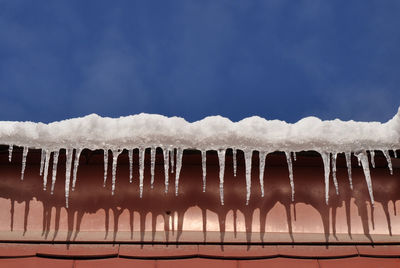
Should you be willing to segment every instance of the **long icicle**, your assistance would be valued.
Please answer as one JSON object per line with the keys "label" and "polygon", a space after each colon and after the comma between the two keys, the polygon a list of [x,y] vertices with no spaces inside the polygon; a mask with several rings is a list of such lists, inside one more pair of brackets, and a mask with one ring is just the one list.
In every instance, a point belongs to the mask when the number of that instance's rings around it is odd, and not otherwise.
{"label": "long icicle", "polygon": [[247,151],[244,151],[245,158],[246,182],[246,205],[250,204],[249,203],[250,198],[251,194],[251,175],[252,159],[252,155],[253,151],[249,150],[245,150]]}
{"label": "long icicle", "polygon": [[41,149],[41,153],[40,168],[40,173],[39,173],[41,177],[43,175],[44,165],[45,160],[46,156],[46,153],[44,149]]}
{"label": "long icicle", "polygon": [[372,183],[369,166],[369,163],[367,154],[364,150],[363,152],[356,154],[357,158],[360,159],[364,173],[371,201],[371,204],[374,205],[374,200]]}
{"label": "long icicle", "polygon": [[11,144],[10,143],[8,151],[9,152],[8,159],[10,163],[12,159],[13,148],[13,145]]}
{"label": "long icicle", "polygon": [[294,195],[295,191],[294,186],[293,169],[292,159],[291,157],[291,153],[289,152],[285,152],[286,157],[288,166],[289,174],[290,183],[291,187],[291,198],[293,202],[294,200]]}
{"label": "long icicle", "polygon": [[262,151],[260,151],[259,154],[259,177],[261,193],[261,197],[264,197],[264,175],[265,165],[265,161],[267,154],[266,152]]}
{"label": "long icicle", "polygon": [[220,149],[216,152],[218,152],[219,166],[219,181],[220,183],[219,188],[221,205],[224,205],[224,178],[225,164],[225,160],[226,150],[224,149]]}
{"label": "long icicle", "polygon": [[50,151],[46,149],[45,151],[46,153],[45,159],[45,163],[43,179],[43,189],[46,190],[47,186],[47,181],[49,166],[50,155],[51,153]]}
{"label": "long icicle", "polygon": [[26,161],[28,153],[29,148],[25,146],[26,147],[23,147],[22,163],[21,176],[21,180],[25,179],[24,178],[24,176],[26,165]]}
{"label": "long icicle", "polygon": [[59,150],[53,152],[53,158],[52,175],[51,192],[52,195],[54,193],[54,189],[56,180],[57,170],[59,154]]}
{"label": "long icicle", "polygon": [[82,150],[83,149],[79,149],[81,148],[75,150],[75,154],[73,170],[73,174],[72,189],[70,190],[74,191],[75,189],[76,182],[77,178],[77,174],[79,165],[79,161]]}
{"label": "long icicle", "polygon": [[345,152],[346,166],[347,164],[348,177],[351,191],[352,190],[353,190],[352,176],[352,172],[351,157],[351,152]]}
{"label": "long icicle", "polygon": [[179,188],[179,183],[180,173],[182,165],[183,151],[183,149],[179,148],[177,148],[176,161],[175,181],[175,194],[177,197]]}
{"label": "long icicle", "polygon": [[114,149],[116,150],[112,150],[112,155],[113,159],[112,166],[112,187],[111,194],[114,195],[116,182],[116,176],[117,166],[118,156],[121,154],[122,150],[118,149]]}
{"label": "long icicle", "polygon": [[325,197],[326,203],[328,206],[329,200],[329,184],[330,166],[330,153],[322,152],[320,153],[324,164],[324,168],[325,186]]}
{"label": "long icicle", "polygon": [[132,183],[133,177],[133,149],[129,149],[128,151],[129,163],[129,182]]}
{"label": "long icicle", "polygon": [[175,148],[173,148],[170,150],[171,156],[170,155],[171,167],[171,173],[174,173],[174,163],[175,157],[174,153],[175,155],[174,151],[175,153]]}
{"label": "long icicle", "polygon": [[238,176],[237,175],[237,150],[236,148],[232,148],[233,154],[233,167],[234,177]]}
{"label": "long icicle", "polygon": [[73,149],[66,149],[66,167],[65,186],[65,194],[66,204],[66,208],[68,208],[69,194],[70,181],[71,173],[71,169],[73,154]]}
{"label": "long icicle", "polygon": [[165,188],[165,193],[168,193],[169,179],[169,150],[167,148],[163,148],[164,165],[164,169],[165,181],[164,180]]}
{"label": "long icicle", "polygon": [[151,147],[150,149],[151,161],[151,189],[155,188],[154,187],[154,180],[155,164],[156,158],[155,160],[156,153],[156,149],[155,147]]}
{"label": "long icicle", "polygon": [[143,190],[144,172],[144,168],[145,152],[145,148],[139,148],[139,195],[141,199],[143,195]]}
{"label": "long icicle", "polygon": [[339,191],[337,178],[336,173],[337,168],[336,164],[337,160],[337,153],[332,153],[331,156],[332,172],[332,176],[335,188],[336,194],[337,195],[339,195]]}
{"label": "long icicle", "polygon": [[108,149],[104,149],[104,176],[103,187],[107,186],[106,185],[107,176],[108,170],[108,157],[109,159],[108,153]]}
{"label": "long icicle", "polygon": [[206,164],[206,151],[204,150],[201,151],[202,165],[202,171],[203,187],[203,192],[207,191],[206,190],[206,172],[207,174],[206,167],[207,167]]}
{"label": "long icicle", "polygon": [[393,169],[391,159],[388,151],[386,150],[382,150],[383,153],[387,161],[389,170],[390,170],[390,174],[393,175]]}
{"label": "long icicle", "polygon": [[371,161],[372,167],[375,168],[375,151],[373,150],[370,151]]}

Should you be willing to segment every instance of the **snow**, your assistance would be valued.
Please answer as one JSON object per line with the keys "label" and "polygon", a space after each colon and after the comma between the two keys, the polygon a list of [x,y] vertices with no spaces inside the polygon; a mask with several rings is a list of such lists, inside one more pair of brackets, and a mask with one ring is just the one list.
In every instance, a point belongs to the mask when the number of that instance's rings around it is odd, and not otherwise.
{"label": "snow", "polygon": [[254,151],[258,151],[260,159],[260,172],[259,177],[262,197],[264,195],[263,188],[265,161],[266,154],[277,151],[285,152],[288,166],[289,180],[292,190],[292,200],[294,196],[294,180],[292,156],[296,161],[296,152],[313,150],[320,153],[324,164],[326,202],[329,203],[329,179],[331,174],[338,195],[338,189],[336,174],[336,156],[341,153],[345,154],[350,186],[352,189],[351,154],[356,155],[364,171],[372,203],[373,199],[372,180],[370,175],[368,153],[369,152],[372,166],[375,167],[375,150],[382,151],[387,160],[390,173],[393,172],[389,151],[400,149],[400,108],[398,113],[386,123],[374,122],[362,122],[334,120],[323,121],[315,117],[307,117],[293,124],[278,120],[269,120],[256,116],[251,117],[235,122],[220,116],[211,116],[192,123],[178,117],[168,117],[152,114],[141,114],[117,118],[101,117],[95,114],[48,124],[29,122],[0,121],[0,144],[9,145],[9,160],[11,161],[14,146],[23,147],[21,179],[23,179],[28,149],[42,149],[40,175],[43,175],[43,186],[46,191],[50,157],[53,153],[52,190],[55,182],[58,156],[61,149],[66,149],[67,159],[65,185],[66,205],[68,205],[71,171],[73,164],[72,192],[75,187],[78,172],[79,158],[83,149],[95,150],[104,149],[104,186],[107,180],[109,149],[113,155],[112,171],[112,195],[115,191],[117,160],[124,148],[128,150],[130,167],[129,179],[132,183],[133,149],[139,149],[139,178],[140,198],[143,194],[145,149],[150,149],[151,177],[151,188],[154,182],[155,154],[157,147],[163,150],[165,180],[165,191],[168,192],[169,172],[175,173],[175,193],[179,194],[179,181],[184,151],[188,149],[201,151],[202,158],[203,184],[204,192],[206,185],[206,153],[211,150],[218,152],[220,167],[220,189],[221,201],[223,205],[223,189],[226,149],[233,149],[233,175],[236,176],[237,170],[236,156],[238,150],[245,152],[246,204],[250,201],[252,156]]}

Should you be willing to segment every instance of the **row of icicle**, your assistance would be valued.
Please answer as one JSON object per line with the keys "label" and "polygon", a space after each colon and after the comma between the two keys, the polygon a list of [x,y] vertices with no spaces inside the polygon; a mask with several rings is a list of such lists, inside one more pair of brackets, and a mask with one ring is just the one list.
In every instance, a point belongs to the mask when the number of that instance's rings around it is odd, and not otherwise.
{"label": "row of icicle", "polygon": [[[75,149],[75,154],[73,149],[66,149],[66,169],[65,190],[66,206],[68,209],[68,203],[70,184],[72,161],[73,163],[72,182],[71,190],[74,191],[76,183],[79,160],[82,149]],[[43,187],[46,191],[50,157],[53,152],[52,178],[51,185],[51,194],[53,194],[56,180],[59,151],[51,151],[47,149],[41,149],[40,174],[43,178]],[[331,171],[334,184],[337,196],[339,194],[338,185],[336,174],[336,162],[338,153],[320,152],[324,166],[325,188],[325,199],[327,205],[329,200],[329,179]],[[371,201],[374,204],[371,175],[370,174],[368,154],[365,150],[358,153],[354,153],[363,169]],[[171,173],[174,173],[175,149],[167,148],[162,148],[164,161],[165,185],[165,192],[168,192],[169,178],[169,167],[171,164]],[[251,189],[251,171],[253,150],[244,150],[245,162],[246,194],[246,204],[249,204]],[[222,206],[224,203],[224,177],[226,148],[217,150],[219,162],[220,199]],[[294,183],[292,159],[296,161],[296,152],[285,152],[288,167],[292,201],[294,201]],[[183,149],[177,147],[176,152],[175,181],[175,194],[178,196],[179,178],[182,165]],[[264,197],[264,181],[265,159],[269,152],[259,151],[259,179],[261,192],[261,196]],[[139,148],[139,182],[140,198],[142,198],[143,192],[144,168],[145,148]],[[120,149],[116,150],[111,150],[112,154],[112,187],[111,194],[114,195],[115,190],[117,161],[119,156],[123,150]],[[206,150],[201,150],[202,166],[203,192],[206,192]],[[150,147],[151,169],[151,188],[153,188],[154,182],[154,176],[156,147]],[[344,152],[347,166],[350,188],[353,189],[351,163],[351,152]],[[29,147],[23,147],[21,179],[23,181]],[[129,180],[131,184],[133,180],[133,149],[128,151],[129,163]],[[105,187],[107,178],[108,168],[108,158],[109,150],[104,149],[104,181],[103,186]],[[235,178],[237,174],[237,149],[233,148],[233,171]],[[393,174],[392,164],[388,150],[382,150],[383,154],[387,161],[390,173]],[[375,169],[375,151],[369,151],[371,164]],[[9,145],[9,162],[12,158],[13,145]],[[395,149],[393,155],[397,158]],[[72,156],[75,155],[74,162]]]}

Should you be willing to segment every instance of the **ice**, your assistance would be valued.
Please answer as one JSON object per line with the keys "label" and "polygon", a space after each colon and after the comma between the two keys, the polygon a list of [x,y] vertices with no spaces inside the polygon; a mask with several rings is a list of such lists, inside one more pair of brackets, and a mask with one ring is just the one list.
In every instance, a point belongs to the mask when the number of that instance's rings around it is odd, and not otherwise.
{"label": "ice", "polygon": [[133,177],[133,149],[129,149],[128,151],[129,163],[129,182],[132,183]]}
{"label": "ice", "polygon": [[49,150],[45,150],[45,163],[43,179],[43,189],[46,190],[47,186],[47,180],[49,167],[50,155],[51,152]]}
{"label": "ice", "polygon": [[8,151],[9,152],[8,159],[10,163],[12,159],[13,148],[13,145],[11,144],[10,143]]}
{"label": "ice", "polygon": [[221,205],[224,205],[224,178],[225,164],[225,160],[226,150],[224,149],[220,149],[216,152],[218,153],[219,165],[219,178],[220,186],[219,184],[220,197]]}
{"label": "ice", "polygon": [[175,150],[173,147],[170,151],[171,155],[170,157],[171,165],[171,173],[174,173],[174,162],[175,156],[174,154]]}
{"label": "ice", "polygon": [[59,151],[54,151],[53,154],[53,158],[52,175],[51,192],[51,194],[53,194],[56,180],[57,170],[58,161],[59,155]]}
{"label": "ice", "polygon": [[44,149],[42,149],[41,152],[40,168],[40,176],[44,175],[43,174],[44,166],[45,159],[46,157],[46,153]]}
{"label": "ice", "polygon": [[260,151],[259,154],[259,177],[261,193],[261,196],[264,197],[264,175],[265,165],[265,161],[267,154],[266,152],[262,151]]}
{"label": "ice", "polygon": [[144,173],[144,168],[145,152],[145,148],[139,148],[139,193],[141,199],[143,195],[143,191]]}
{"label": "ice", "polygon": [[108,149],[104,149],[104,176],[103,187],[107,186],[106,185],[107,176],[108,170]]}
{"label": "ice", "polygon": [[202,170],[203,186],[203,192],[207,191],[206,190],[206,151],[204,150],[201,151],[202,163]]}
{"label": "ice", "polygon": [[164,181],[165,187],[165,193],[169,192],[168,191],[169,181],[169,150],[167,148],[163,148],[164,166],[165,182]]}
{"label": "ice", "polygon": [[70,181],[71,173],[71,169],[73,154],[73,149],[68,149],[70,148],[66,149],[66,163],[65,188],[65,194],[66,208],[68,208],[69,194]]}
{"label": "ice", "polygon": [[179,183],[180,173],[182,165],[183,149],[181,148],[177,148],[176,160],[176,164],[175,181],[175,194],[177,197],[179,188]]}
{"label": "ice", "polygon": [[297,152],[291,152],[293,153],[293,158],[295,162],[297,160],[296,153]]}
{"label": "ice", "polygon": [[365,178],[367,185],[371,201],[371,204],[374,205],[374,198],[373,193],[372,182],[370,173],[368,157],[366,151],[364,151],[354,155],[361,161],[363,170],[364,172]]}
{"label": "ice", "polygon": [[352,190],[353,190],[352,176],[352,172],[351,157],[351,152],[345,152],[346,166],[347,164],[348,177],[351,191]]}
{"label": "ice", "polygon": [[382,150],[383,153],[387,161],[389,170],[390,170],[390,174],[393,175],[393,169],[391,159],[389,153],[389,151],[387,150]]}
{"label": "ice", "polygon": [[79,165],[79,161],[82,150],[83,149],[76,149],[75,152],[74,166],[73,171],[73,176],[72,189],[70,190],[74,191],[75,189],[76,182],[77,178],[77,174]]}
{"label": "ice", "polygon": [[151,189],[155,188],[154,187],[154,178],[155,164],[156,159],[155,161],[156,148],[155,147],[151,147],[150,149],[151,161]]}
{"label": "ice", "polygon": [[115,191],[116,177],[117,166],[118,156],[121,154],[122,150],[118,149],[114,150],[112,150],[113,161],[112,164],[112,189],[111,193],[113,196]]}
{"label": "ice", "polygon": [[375,168],[375,151],[373,150],[370,151],[371,161],[372,167]]}
{"label": "ice", "polygon": [[336,171],[337,153],[332,153],[331,155],[332,171],[332,176],[336,192],[337,195],[339,195],[338,181],[337,180]]}
{"label": "ice", "polygon": [[235,148],[232,149],[233,153],[233,169],[234,175],[236,178],[237,172],[237,149]]}
{"label": "ice", "polygon": [[25,179],[24,178],[25,169],[26,165],[26,161],[28,153],[29,148],[25,146],[26,147],[23,147],[22,163],[21,176],[21,180]]}
{"label": "ice", "polygon": [[327,206],[329,202],[329,184],[330,166],[330,153],[324,152],[320,152],[323,161],[324,167],[325,186],[325,199]]}
{"label": "ice", "polygon": [[293,169],[291,154],[290,152],[285,152],[287,163],[288,167],[289,175],[291,190],[291,200],[294,201],[294,195],[295,191],[294,186]]}
{"label": "ice", "polygon": [[397,151],[395,150],[393,150],[394,158],[397,158]]}
{"label": "ice", "polygon": [[249,203],[251,192],[251,173],[252,161],[252,157],[253,151],[247,150],[244,151],[245,159],[245,167],[246,185],[246,205],[250,204]]}

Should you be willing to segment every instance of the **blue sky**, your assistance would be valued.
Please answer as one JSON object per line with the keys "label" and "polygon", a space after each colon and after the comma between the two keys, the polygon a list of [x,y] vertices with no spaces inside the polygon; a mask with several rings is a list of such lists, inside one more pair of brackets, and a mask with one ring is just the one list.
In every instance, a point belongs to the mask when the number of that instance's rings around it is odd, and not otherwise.
{"label": "blue sky", "polygon": [[206,116],[220,114],[236,121],[251,115],[294,122],[306,116],[317,116],[323,119],[339,118],[344,120],[387,121],[395,114],[400,103],[400,0],[371,1],[305,1],[271,0],[253,1],[229,0],[113,1],[88,0],[44,1],[0,0],[0,120],[26,120],[47,122],[96,113],[105,116],[118,117],[142,112],[181,116],[190,121],[198,120]]}

